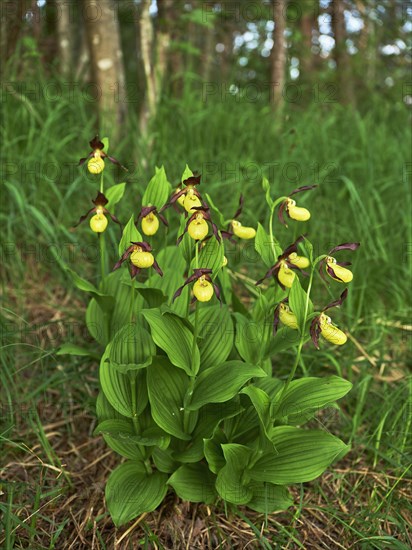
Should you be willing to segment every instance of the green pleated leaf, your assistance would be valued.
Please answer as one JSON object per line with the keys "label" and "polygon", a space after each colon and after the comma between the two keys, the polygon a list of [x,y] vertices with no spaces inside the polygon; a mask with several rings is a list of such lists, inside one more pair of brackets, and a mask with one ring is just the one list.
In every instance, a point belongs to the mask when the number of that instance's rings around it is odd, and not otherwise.
{"label": "green pleated leaf", "polygon": [[324,431],[318,430],[306,430],[289,426],[283,426],[272,429],[272,440],[274,447],[274,451],[266,454],[256,462],[254,466],[249,472],[253,480],[262,482],[266,481],[271,483],[283,485],[310,481],[321,475],[332,462],[348,448],[341,440]]}
{"label": "green pleated leaf", "polygon": [[255,249],[258,253],[262,259],[267,268],[268,268],[274,265],[278,256],[283,252],[278,242],[275,239],[272,247],[271,238],[260,223],[258,223],[257,230],[255,238]]}
{"label": "green pleated leaf", "polygon": [[[209,307],[200,307],[198,313],[198,321],[200,329],[198,343],[200,351],[200,369],[203,371],[210,367],[217,366],[224,362],[228,357],[233,346],[234,334],[234,329],[232,320],[227,305],[218,305]],[[194,323],[194,315],[190,318]]]}
{"label": "green pleated leaf", "polygon": [[155,174],[150,180],[142,199],[142,203],[145,207],[150,205],[155,206],[159,210],[167,201],[169,197],[171,191],[171,187],[167,179],[164,167],[159,168],[155,167]]}
{"label": "green pleated leaf", "polygon": [[105,195],[109,202],[107,203],[106,208],[112,213],[113,208],[122,198],[124,194],[125,190],[126,183],[124,182],[115,185],[105,190]]}
{"label": "green pleated leaf", "polygon": [[121,373],[109,362],[110,348],[110,343],[101,360],[99,373],[102,389],[108,401],[114,409],[126,417],[131,418],[136,414],[140,414],[146,406],[148,398],[147,393],[145,375],[145,370],[133,372],[135,378],[136,390],[136,410],[133,411],[131,388],[132,380],[131,375]]}
{"label": "green pleated leaf", "polygon": [[96,300],[103,311],[112,311],[114,304],[114,300],[113,296],[108,295],[103,292],[99,290],[91,283],[85,279],[81,277],[74,271],[67,267],[66,266],[66,270],[76,287],[81,290],[90,294]]}
{"label": "green pleated leaf", "polygon": [[151,362],[153,357],[156,353],[156,348],[150,334],[141,324],[142,323],[129,323],[121,328],[116,334],[113,339],[110,346],[109,359],[110,363],[120,372],[125,373],[129,370],[135,370],[147,367]]}
{"label": "green pleated leaf", "polygon": [[258,415],[263,428],[266,435],[269,436],[272,422],[270,416],[270,409],[271,401],[269,397],[265,391],[253,385],[246,386],[248,387],[242,389],[240,393],[247,395],[250,399]]}
{"label": "green pleated leaf", "polygon": [[172,456],[172,451],[170,448],[165,450],[164,449],[154,448],[152,456],[154,462],[157,469],[162,472],[170,474],[174,472],[179,466],[179,464]]}
{"label": "green pleated leaf", "polygon": [[[289,292],[289,304],[293,313],[296,315],[299,327],[302,331],[303,326],[305,311],[305,307],[307,296],[306,292],[303,289],[300,282],[298,277],[295,277],[291,288]],[[313,305],[309,299],[307,315],[309,315],[313,310]]]}
{"label": "green pleated leaf", "polygon": [[282,392],[279,392],[278,397],[273,403],[272,410],[276,412],[276,418],[283,418],[290,424],[300,424],[306,422],[312,418],[315,413],[338,400],[348,393],[353,385],[348,381],[336,376],[330,376],[332,377],[322,378],[311,377],[292,381],[279,402]]}
{"label": "green pleated leaf", "polygon": [[186,440],[190,440],[190,435],[185,433],[183,422],[183,404],[185,394],[189,385],[189,379],[183,370],[175,368],[165,357],[155,357],[152,363],[147,369],[147,384],[150,402],[153,418],[160,428],[166,432],[180,439]]}
{"label": "green pleated leaf", "polygon": [[62,344],[56,352],[56,355],[66,355],[83,356],[87,356],[91,357],[95,359],[99,359],[100,355],[96,351],[78,346],[70,343]]}
{"label": "green pleated leaf", "polygon": [[145,512],[150,512],[156,509],[159,504],[163,501],[167,491],[167,475],[160,472],[156,472],[149,474],[146,472],[143,464],[136,461],[123,463],[113,471],[108,480],[106,487],[106,500],[109,511],[114,523],[117,527],[121,526]]}
{"label": "green pleated leaf", "polygon": [[271,199],[270,192],[270,185],[268,179],[265,177],[263,177],[262,182],[262,187],[265,192],[265,195],[266,201],[270,210],[272,210],[273,206],[273,200]]}
{"label": "green pleated leaf", "polygon": [[253,377],[261,377],[266,376],[265,372],[260,368],[254,365],[242,362],[243,361],[233,360],[222,364],[216,367],[212,367],[201,373],[196,380],[191,401],[188,407],[191,410],[196,410],[209,403],[219,403],[227,401],[236,395],[241,387],[249,380]]}
{"label": "green pleated leaf", "polygon": [[172,486],[178,496],[185,501],[196,502],[202,502],[208,504],[212,503],[217,495],[215,488],[215,477],[210,471],[206,464],[201,463],[195,464],[186,464],[180,467],[168,480],[168,484]]}
{"label": "green pleated leaf", "polygon": [[295,330],[288,327],[281,327],[271,339],[266,354],[267,357],[271,357],[276,354],[285,351],[294,347],[298,345],[300,340],[300,334],[298,330]]}
{"label": "green pleated leaf", "polygon": [[268,329],[264,321],[258,321],[247,317],[239,313],[234,313],[236,324],[235,346],[240,356],[246,361],[252,363],[257,362],[262,355],[264,350],[265,339],[265,335]]}
{"label": "green pleated leaf", "polygon": [[142,242],[143,240],[142,236],[137,229],[135,225],[134,215],[132,215],[127,224],[124,228],[120,242],[118,248],[119,258],[131,244],[131,242]]}
{"label": "green pleated leaf", "polygon": [[[212,278],[214,279],[218,272],[222,269],[224,254],[224,249],[223,240],[219,243],[213,235],[211,238],[207,240],[200,250],[198,262],[199,262],[199,267],[208,269],[212,269]],[[192,260],[191,268],[194,269],[195,267],[195,259]]]}
{"label": "green pleated leaf", "polygon": [[160,310],[146,310],[142,312],[151,329],[151,333],[154,341],[168,356],[173,365],[185,371],[188,375],[193,376],[198,372],[200,363],[200,354],[198,346],[193,344],[193,334],[178,316],[170,313],[161,314]]}
{"label": "green pleated leaf", "polygon": [[187,179],[192,176],[193,176],[193,172],[192,171],[187,164],[186,165],[181,178],[181,182],[185,181]]}
{"label": "green pleated leaf", "polygon": [[286,487],[279,485],[274,485],[270,483],[264,483],[256,485],[250,485],[253,493],[252,499],[247,504],[248,507],[260,513],[269,514],[280,510],[284,510],[293,505],[293,501]]}
{"label": "green pleated leaf", "polygon": [[240,505],[248,503],[251,499],[253,495],[252,491],[248,486],[250,480],[244,476],[252,451],[247,447],[237,444],[223,444],[222,448],[226,464],[219,472],[216,481],[216,488],[219,494],[225,501]]}
{"label": "green pleated leaf", "polygon": [[227,440],[226,436],[222,430],[216,430],[212,438],[204,439],[204,454],[209,466],[209,468],[213,473],[217,474],[226,464],[225,458],[223,453],[222,444],[227,444]]}
{"label": "green pleated leaf", "polygon": [[227,225],[224,217],[222,213],[214,203],[212,199],[208,193],[205,194],[207,204],[209,207],[211,211],[212,218],[215,224],[219,227],[223,228]]}

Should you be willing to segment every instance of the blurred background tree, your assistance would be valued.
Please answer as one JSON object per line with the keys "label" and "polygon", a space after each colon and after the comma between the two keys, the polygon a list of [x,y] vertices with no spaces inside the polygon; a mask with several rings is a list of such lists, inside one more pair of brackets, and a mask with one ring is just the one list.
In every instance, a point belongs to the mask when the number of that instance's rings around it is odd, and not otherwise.
{"label": "blurred background tree", "polygon": [[349,105],[364,104],[375,90],[395,98],[401,97],[403,83],[409,79],[410,50],[407,45],[412,28],[410,3],[396,0],[305,0],[298,2],[289,0],[244,0],[219,2],[195,0],[117,0],[21,0],[1,3],[2,76],[6,81],[24,79],[40,67],[51,78],[59,76],[88,84],[89,91],[94,90],[96,129],[112,129],[125,121],[126,113],[137,115],[141,131],[145,134],[156,117],[157,109],[163,97],[179,99],[188,93],[211,96],[253,94],[259,102],[270,102],[273,112],[279,114],[285,101],[302,108],[320,94]]}

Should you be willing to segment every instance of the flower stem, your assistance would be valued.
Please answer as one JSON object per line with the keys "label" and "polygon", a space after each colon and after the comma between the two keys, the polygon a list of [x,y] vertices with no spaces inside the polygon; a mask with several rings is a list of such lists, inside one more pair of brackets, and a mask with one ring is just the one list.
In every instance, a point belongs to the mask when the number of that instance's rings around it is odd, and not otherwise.
{"label": "flower stem", "polygon": [[103,281],[107,274],[106,255],[106,247],[105,234],[103,233],[99,233],[99,239],[100,257],[101,277],[101,281]]}
{"label": "flower stem", "polygon": [[100,192],[103,193],[104,193],[104,171],[101,172],[100,187]]}
{"label": "flower stem", "polygon": [[304,313],[303,321],[301,329],[301,333],[299,342],[297,350],[296,358],[293,366],[290,372],[287,380],[280,395],[278,403],[280,403],[287,389],[295,374],[297,368],[300,362],[302,349],[305,342],[305,328],[308,314],[310,295],[311,290],[312,286],[315,267],[316,266],[312,265],[308,287],[306,297]]}
{"label": "flower stem", "polygon": [[130,321],[131,323],[135,322],[134,308],[135,304],[135,281],[134,277],[131,281],[131,302],[130,317]]}

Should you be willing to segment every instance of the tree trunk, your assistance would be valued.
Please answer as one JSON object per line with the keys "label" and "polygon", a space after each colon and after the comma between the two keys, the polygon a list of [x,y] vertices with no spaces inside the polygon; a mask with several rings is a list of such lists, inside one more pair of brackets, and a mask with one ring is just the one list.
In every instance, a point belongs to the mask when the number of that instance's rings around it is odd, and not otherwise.
{"label": "tree trunk", "polygon": [[142,8],[140,20],[140,51],[144,70],[145,80],[145,97],[140,114],[140,128],[142,133],[146,135],[149,122],[155,115],[157,99],[156,94],[155,69],[153,65],[154,33],[150,12],[150,2],[147,0],[142,1]]}
{"label": "tree trunk", "polygon": [[68,2],[65,0],[55,0],[55,3],[57,11],[57,28],[58,42],[59,62],[60,71],[63,76],[68,76],[72,70],[72,50],[73,46],[71,38],[72,36],[72,32],[70,28],[70,8]]}
{"label": "tree trunk", "polygon": [[338,88],[338,92],[341,102],[345,104],[354,104],[355,100],[349,57],[346,46],[346,31],[344,15],[345,4],[343,0],[333,0],[332,5],[332,27],[335,41],[334,54],[336,65]]}
{"label": "tree trunk", "polygon": [[286,29],[286,0],[273,0],[273,11],[275,24],[274,35],[274,45],[271,52],[270,62],[271,64],[271,85],[272,91],[271,95],[272,109],[278,112],[282,109],[284,102],[284,98],[283,93],[285,81],[286,55],[286,43],[284,34]]}
{"label": "tree trunk", "polygon": [[98,107],[99,126],[101,135],[108,134],[115,140],[118,138],[121,125],[126,115],[125,86],[125,78],[117,15],[110,0],[83,0],[83,9],[82,13],[86,28],[88,46],[90,55],[92,81],[95,86],[95,90]]}

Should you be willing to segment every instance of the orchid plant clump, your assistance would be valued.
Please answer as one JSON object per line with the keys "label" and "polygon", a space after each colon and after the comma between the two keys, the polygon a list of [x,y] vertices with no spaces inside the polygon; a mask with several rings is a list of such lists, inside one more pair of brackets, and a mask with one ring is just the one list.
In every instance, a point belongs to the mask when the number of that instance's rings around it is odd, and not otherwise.
{"label": "orchid plant clump", "polygon": [[[94,206],[78,223],[92,215],[89,226],[99,239],[101,258],[100,282],[96,286],[69,270],[75,284],[91,296],[85,320],[97,346],[90,352],[67,343],[59,353],[100,355],[100,390],[96,405],[98,424],[94,434],[101,434],[108,445],[124,459],[107,479],[106,502],[114,523],[119,526],[158,506],[170,490],[186,501],[242,505],[264,514],[288,508],[293,502],[287,486],[313,480],[349,449],[346,444],[325,430],[303,427],[321,409],[332,406],[350,390],[351,384],[338,376],[294,378],[305,343],[312,340],[315,346],[344,344],[348,336],[329,318],[329,311],[341,305],[348,293],[347,287],[333,302],[316,309],[311,299],[312,286],[320,268],[322,276],[343,286],[353,278],[347,263],[337,262],[332,253],[358,248],[357,242],[340,244],[327,253],[314,258],[312,243],[303,235],[283,248],[274,236],[273,223],[276,212],[284,225],[286,216],[295,223],[305,223],[311,214],[291,197],[317,186],[303,186],[273,201],[268,180],[262,180],[269,212],[268,232],[259,222],[256,229],[242,225],[243,196],[236,213],[228,220],[201,187],[206,186],[187,166],[177,187],[172,189],[163,167],[156,170],[132,216],[122,228],[117,260],[109,266],[104,238],[111,221],[121,224],[113,213],[125,190],[124,182],[104,190],[105,159],[119,163],[107,154],[109,141],[96,138],[90,144],[94,152],[89,154],[88,170],[102,179]],[[253,284],[248,277],[238,278],[224,254],[243,239],[254,240],[254,247],[262,261],[262,278]],[[297,352],[287,380],[279,379],[272,371],[272,358],[290,348]],[[238,294],[239,280],[246,281],[243,289],[253,296],[253,304],[247,309]]]}

